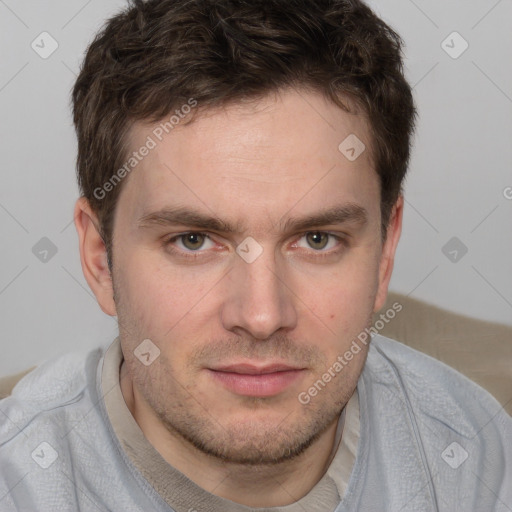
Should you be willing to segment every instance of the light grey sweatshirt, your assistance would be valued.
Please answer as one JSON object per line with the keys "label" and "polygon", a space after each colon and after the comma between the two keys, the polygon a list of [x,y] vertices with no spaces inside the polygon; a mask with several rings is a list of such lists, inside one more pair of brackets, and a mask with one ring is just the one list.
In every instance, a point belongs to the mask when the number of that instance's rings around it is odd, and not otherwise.
{"label": "light grey sweatshirt", "polygon": [[376,335],[371,342],[367,361],[357,388],[338,425],[337,450],[326,475],[304,498],[289,506],[264,509],[251,509],[208,493],[164,461],[144,437],[123,401],[119,386],[119,365],[122,357],[117,339],[106,356],[102,348],[86,354],[70,354],[42,364],[19,382],[10,397],[0,401],[0,512],[108,511],[245,512],[254,511],[293,512],[300,510],[334,512],[421,512],[425,511],[468,512],[512,512],[512,420],[489,393],[442,363],[392,340]]}

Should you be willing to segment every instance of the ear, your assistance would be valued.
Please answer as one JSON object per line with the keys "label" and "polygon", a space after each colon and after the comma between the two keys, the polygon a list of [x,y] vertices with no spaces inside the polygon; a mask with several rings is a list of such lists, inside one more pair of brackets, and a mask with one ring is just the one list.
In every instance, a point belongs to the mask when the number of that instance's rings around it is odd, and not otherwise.
{"label": "ear", "polygon": [[404,205],[403,195],[399,197],[392,209],[389,222],[387,229],[386,239],[384,243],[381,255],[381,259],[379,269],[379,280],[377,292],[374,305],[374,312],[378,311],[384,306],[387,296],[389,283],[392,274],[396,249],[401,235],[403,214],[403,203]]}
{"label": "ear", "polygon": [[74,213],[75,224],[79,239],[79,246],[82,269],[84,276],[95,296],[103,312],[111,316],[116,316],[116,309],[113,297],[114,293],[112,280],[108,266],[106,248],[100,234],[98,218],[92,210],[88,201],[85,197],[81,197],[76,201]]}

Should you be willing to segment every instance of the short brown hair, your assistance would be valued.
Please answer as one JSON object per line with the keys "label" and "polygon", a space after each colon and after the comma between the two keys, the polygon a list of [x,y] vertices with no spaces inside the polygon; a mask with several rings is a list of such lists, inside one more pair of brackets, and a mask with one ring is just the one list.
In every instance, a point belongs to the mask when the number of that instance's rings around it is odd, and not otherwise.
{"label": "short brown hair", "polygon": [[410,144],[416,112],[410,87],[403,75],[402,42],[399,36],[360,0],[133,0],[127,8],[107,21],[90,45],[72,92],[73,115],[78,141],[77,174],[81,194],[88,199],[99,220],[101,234],[106,246],[110,267],[112,259],[111,247],[114,212],[122,184],[113,188],[105,197],[98,198],[96,193],[125,161],[128,153],[127,134],[135,121],[157,122],[194,98],[202,109],[257,97],[287,87],[307,88],[320,92],[344,110],[349,110],[342,97],[352,98],[367,117],[371,132],[372,159],[380,181],[382,229],[384,237],[392,206],[400,195],[410,156]]}

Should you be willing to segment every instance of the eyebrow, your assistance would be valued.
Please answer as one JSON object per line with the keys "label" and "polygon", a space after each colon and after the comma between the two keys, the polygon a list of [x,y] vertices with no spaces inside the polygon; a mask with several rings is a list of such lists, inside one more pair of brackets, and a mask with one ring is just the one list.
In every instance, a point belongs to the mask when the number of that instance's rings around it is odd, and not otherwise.
{"label": "eyebrow", "polygon": [[[156,226],[182,225],[198,229],[221,232],[227,234],[244,232],[244,228],[241,223],[233,224],[213,216],[206,215],[200,212],[184,207],[169,207],[143,215],[137,222],[137,226],[142,229],[150,228]],[[338,206],[298,218],[289,218],[282,225],[282,231],[305,230],[324,225],[336,225],[348,223],[354,223],[362,225],[366,224],[368,220],[368,213],[365,208],[354,203],[348,203],[342,206]]]}

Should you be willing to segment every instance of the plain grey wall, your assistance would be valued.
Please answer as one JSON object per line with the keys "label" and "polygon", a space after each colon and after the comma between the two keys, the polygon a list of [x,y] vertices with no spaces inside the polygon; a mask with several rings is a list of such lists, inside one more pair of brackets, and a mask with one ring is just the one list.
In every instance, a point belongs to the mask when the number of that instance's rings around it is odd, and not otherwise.
{"label": "plain grey wall", "polygon": [[[512,325],[512,134],[512,2],[508,0],[429,0],[374,0],[370,5],[403,36],[406,44],[406,73],[413,87],[420,114],[409,176],[407,181],[404,229],[391,285],[392,289],[467,315]],[[15,372],[58,354],[110,343],[117,334],[117,321],[103,314],[83,277],[79,260],[77,235],[72,221],[74,203],[78,195],[75,177],[76,144],[69,107],[69,93],[87,45],[104,20],[126,4],[120,0],[57,0],[41,2],[22,0],[0,0],[1,69],[0,74],[1,149],[0,226],[2,237],[0,260],[0,316],[2,332],[0,375]]]}

